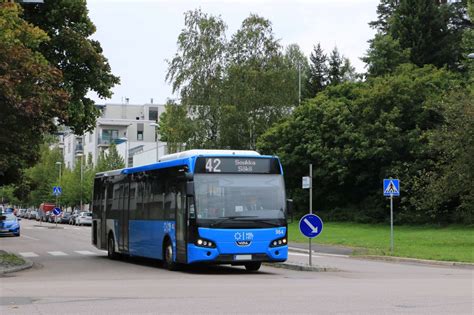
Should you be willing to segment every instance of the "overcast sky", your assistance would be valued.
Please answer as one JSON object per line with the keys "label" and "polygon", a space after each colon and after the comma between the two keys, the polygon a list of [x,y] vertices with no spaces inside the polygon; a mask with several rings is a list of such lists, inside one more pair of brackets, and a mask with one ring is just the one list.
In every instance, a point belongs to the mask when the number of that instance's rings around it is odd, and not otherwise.
{"label": "overcast sky", "polygon": [[343,55],[349,58],[359,72],[364,71],[364,65],[359,58],[364,55],[368,47],[367,41],[373,37],[374,31],[368,26],[368,22],[375,20],[378,0],[220,0],[194,1],[182,0],[88,0],[89,15],[98,29],[93,37],[100,41],[105,54],[111,65],[113,73],[121,77],[121,84],[113,89],[114,94],[111,99],[103,100],[91,95],[98,103],[121,103],[125,97],[130,98],[130,103],[139,104],[148,103],[152,97],[155,103],[164,103],[167,98],[174,98],[170,85],[165,82],[167,67],[166,59],[170,60],[176,52],[177,37],[184,26],[184,12],[198,8],[207,13],[214,15],[220,15],[228,26],[227,35],[228,40],[240,26],[242,21],[252,12],[268,19],[272,22],[275,36],[283,46],[294,43],[298,44],[308,57],[315,43],[320,42],[327,54],[336,46]]}

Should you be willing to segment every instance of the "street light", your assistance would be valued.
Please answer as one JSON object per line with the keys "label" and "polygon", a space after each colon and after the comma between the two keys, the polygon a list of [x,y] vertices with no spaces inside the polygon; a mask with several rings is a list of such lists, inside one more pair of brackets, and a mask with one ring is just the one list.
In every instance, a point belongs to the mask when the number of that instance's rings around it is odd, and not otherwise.
{"label": "street light", "polygon": [[76,155],[76,157],[80,157],[80,210],[82,213],[83,209],[83,158],[84,154],[81,152],[77,152]]}
{"label": "street light", "polygon": [[150,126],[155,127],[156,145],[156,162],[160,161],[159,160],[159,136],[157,132],[158,130],[159,132],[159,124],[154,122],[149,124]]}

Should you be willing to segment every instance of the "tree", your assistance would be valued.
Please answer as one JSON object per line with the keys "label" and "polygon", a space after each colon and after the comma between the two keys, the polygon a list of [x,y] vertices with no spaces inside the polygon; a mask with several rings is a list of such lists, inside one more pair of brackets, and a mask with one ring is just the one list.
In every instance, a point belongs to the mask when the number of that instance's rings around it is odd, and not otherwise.
{"label": "tree", "polygon": [[319,43],[315,46],[314,46],[310,56],[310,62],[308,78],[306,82],[307,92],[308,90],[307,98],[312,98],[314,97],[325,88],[328,83],[328,76],[327,57],[324,52]]}
{"label": "tree", "polygon": [[180,151],[185,145],[193,147],[194,145],[194,139],[192,138],[196,131],[194,129],[193,122],[189,116],[189,108],[185,105],[179,105],[170,99],[165,106],[166,110],[160,117],[159,126],[159,133],[161,140],[167,143],[169,153],[174,153]]}
{"label": "tree", "polygon": [[410,62],[410,48],[402,49],[398,40],[393,39],[390,35],[383,35],[379,32],[372,41],[370,39],[370,47],[367,52],[366,56],[360,59],[365,62],[367,67],[367,74],[372,77],[384,75],[392,72],[401,64]]}
{"label": "tree", "polygon": [[62,85],[69,94],[68,116],[59,116],[59,121],[70,127],[77,135],[93,128],[99,113],[93,100],[87,97],[87,93],[92,91],[102,98],[111,98],[111,90],[113,86],[119,83],[119,78],[112,74],[109,63],[102,53],[102,49],[99,42],[90,38],[95,32],[96,28],[88,16],[86,1],[80,0],[46,0],[41,4],[24,4],[24,19],[46,32],[51,40],[40,43],[39,50],[51,64],[59,69],[63,74]]}
{"label": "tree", "polygon": [[68,95],[61,84],[63,79],[61,72],[49,64],[47,60],[38,52],[38,48],[50,39],[44,32],[21,19],[21,8],[15,4],[3,2],[0,6],[0,104],[1,108],[0,123],[0,148],[0,185],[19,181],[22,175],[21,170],[32,165],[37,159],[40,145],[43,141],[42,134],[56,130],[54,119],[67,120],[67,109]]}
{"label": "tree", "polygon": [[295,99],[294,104],[299,104],[299,97],[300,92],[299,90],[301,81],[301,97],[304,98],[309,94],[306,90],[307,88],[305,84],[308,80],[309,66],[308,61],[301,49],[297,44],[291,44],[286,47],[284,58],[290,73],[292,75],[290,81],[295,83],[294,85],[295,93],[294,91]]}
{"label": "tree", "polygon": [[193,137],[195,146],[206,148],[217,148],[219,140],[220,116],[221,112],[220,108],[222,96],[222,83],[225,66],[226,41],[225,34],[226,26],[220,17],[215,17],[204,13],[200,10],[185,12],[185,26],[178,38],[178,50],[174,57],[168,64],[167,81],[172,84],[173,92],[179,92],[182,105],[188,106],[196,126],[196,132]]}
{"label": "tree", "polygon": [[119,154],[114,143],[112,143],[108,149],[108,153],[105,153],[105,151],[100,152],[95,172],[103,172],[112,170],[121,169],[125,167],[125,163],[123,158]]}
{"label": "tree", "polygon": [[329,63],[328,72],[328,84],[332,85],[336,85],[342,82],[343,82],[343,75],[342,71],[343,63],[343,58],[339,53],[339,52],[336,46],[332,51],[328,59],[328,65]]}

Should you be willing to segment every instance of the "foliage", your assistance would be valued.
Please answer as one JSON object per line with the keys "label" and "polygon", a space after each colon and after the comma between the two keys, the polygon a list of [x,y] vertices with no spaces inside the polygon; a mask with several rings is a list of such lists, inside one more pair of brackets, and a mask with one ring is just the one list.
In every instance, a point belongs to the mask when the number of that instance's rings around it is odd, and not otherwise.
{"label": "foliage", "polygon": [[[82,204],[86,204],[90,203],[92,198],[93,184],[96,170],[92,164],[81,157],[77,159],[73,170],[65,169],[62,178],[62,185],[63,193],[61,197],[61,204],[65,206],[79,207],[82,199]],[[81,162],[82,164],[82,177],[81,174]]]}
{"label": "foliage", "polygon": [[69,94],[68,115],[59,117],[59,121],[72,128],[77,135],[94,127],[95,120],[99,113],[93,100],[87,97],[87,93],[92,91],[102,98],[107,98],[111,96],[111,89],[114,85],[119,83],[119,78],[111,74],[111,69],[106,58],[102,55],[102,49],[99,42],[90,38],[95,32],[95,27],[88,16],[86,1],[82,0],[47,0],[42,4],[33,5],[29,4],[24,4],[24,19],[37,26],[46,32],[51,40],[41,43],[39,50],[50,63],[55,66],[63,73],[62,84]]}
{"label": "foliage", "polygon": [[120,156],[114,143],[112,143],[108,149],[108,153],[102,150],[99,154],[98,160],[95,172],[103,172],[112,170],[121,169],[125,167],[125,163],[124,159]]}
{"label": "foliage", "polygon": [[52,118],[67,119],[67,107],[68,95],[61,85],[62,79],[61,72],[51,66],[47,61],[37,50],[42,44],[48,41],[48,36],[41,30],[29,24],[20,18],[21,10],[17,5],[3,2],[0,6],[0,104],[1,108],[0,125],[0,142],[1,146],[0,157],[0,184],[6,184],[19,181],[21,174],[21,169],[28,167],[35,162],[40,144],[43,140],[41,136],[44,132],[54,131],[56,127]]}
{"label": "foliage", "polygon": [[[308,63],[308,60],[302,51],[300,47],[296,44],[291,44],[286,47],[284,57],[287,64],[288,70],[288,74],[291,76],[288,81],[291,82],[295,82],[294,87],[294,92],[295,97],[298,97],[300,93],[299,88],[301,88],[301,99],[309,97],[309,92],[307,91],[307,87],[305,83],[308,81],[308,76],[310,72],[310,67]],[[299,104],[299,99],[290,102],[293,104]]]}
{"label": "foliage", "polygon": [[324,52],[319,43],[314,47],[310,55],[310,62],[308,78],[306,82],[307,90],[308,91],[307,98],[312,98],[314,97],[325,88],[328,82],[328,78],[327,57]]}
{"label": "foliage", "polygon": [[187,105],[179,105],[172,101],[168,101],[166,105],[166,111],[160,116],[159,127],[159,132],[161,137],[161,141],[167,142],[168,149],[168,153],[174,153],[179,151],[187,144],[182,142],[182,139],[191,139],[194,132],[192,120],[188,117],[189,109]]}
{"label": "foliage", "polygon": [[15,193],[16,187],[13,185],[6,185],[0,187],[1,199],[0,199],[2,204],[20,205],[20,201],[17,197]]}
{"label": "foliage", "polygon": [[[286,175],[287,186],[299,209],[304,209],[307,197],[299,188],[301,176],[306,175],[306,168],[301,166],[311,163],[317,168],[314,173],[315,191],[315,204],[322,214],[332,218],[366,221],[382,221],[387,219],[386,203],[380,196],[381,178],[392,176],[400,178],[405,187],[412,187],[412,180],[422,170],[432,168],[438,157],[427,144],[427,134],[444,123],[443,108],[447,96],[445,91],[463,91],[457,78],[449,72],[429,67],[418,68],[411,65],[404,65],[397,69],[393,75],[375,78],[363,83],[344,83],[327,89],[316,97],[297,108],[292,116],[280,124],[275,126],[259,139],[258,148],[264,152],[280,156],[285,168],[294,171]],[[399,220],[408,220],[412,222],[450,222],[457,216],[455,208],[450,208],[447,216],[440,208],[434,216],[426,217],[421,209],[416,208],[412,198],[419,198],[414,191],[407,190],[401,199]]]}

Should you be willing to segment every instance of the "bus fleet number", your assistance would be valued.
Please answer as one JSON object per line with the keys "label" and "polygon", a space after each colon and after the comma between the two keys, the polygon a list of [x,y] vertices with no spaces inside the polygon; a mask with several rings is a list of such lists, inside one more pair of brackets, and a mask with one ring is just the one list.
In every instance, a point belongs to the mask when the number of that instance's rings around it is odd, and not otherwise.
{"label": "bus fleet number", "polygon": [[206,164],[206,168],[207,172],[221,172],[221,169],[219,168],[221,163],[221,160],[217,158],[213,159],[207,159]]}

